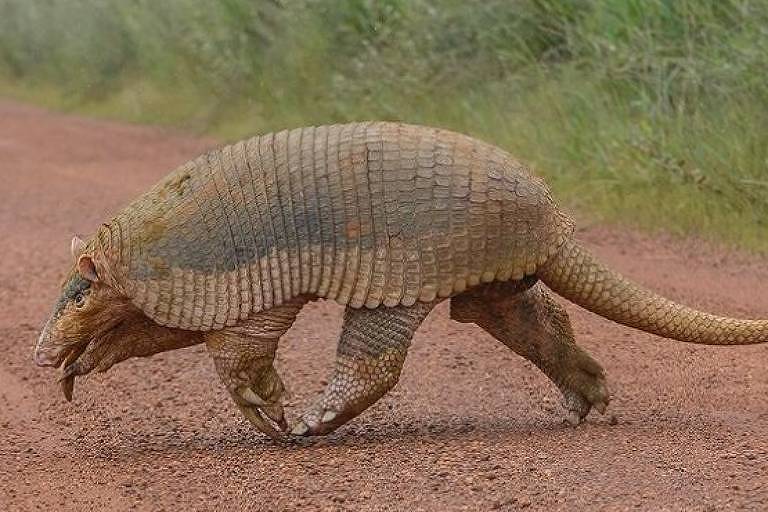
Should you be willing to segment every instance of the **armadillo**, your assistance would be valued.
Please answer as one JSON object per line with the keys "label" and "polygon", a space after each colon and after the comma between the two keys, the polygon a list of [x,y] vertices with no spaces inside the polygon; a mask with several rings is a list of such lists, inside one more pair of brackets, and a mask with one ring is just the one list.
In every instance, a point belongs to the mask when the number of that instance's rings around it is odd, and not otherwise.
{"label": "armadillo", "polygon": [[[238,409],[261,431],[273,437],[321,435],[333,431],[368,408],[397,383],[414,332],[438,302],[451,300],[451,319],[476,324],[542,370],[562,393],[568,422],[579,424],[593,408],[604,413],[610,398],[603,368],[577,344],[566,311],[554,299],[552,291],[607,319],[664,337],[702,344],[748,344],[768,341],[768,321],[723,318],[681,306],[633,283],[605,267],[575,240],[573,222],[558,208],[544,182],[504,150],[462,134],[435,128],[388,122],[369,122],[302,128],[264,135],[217,148],[177,168],[97,230],[86,242],[74,237],[71,248],[74,260],[51,315],[38,340],[35,356],[38,365],[63,367],[60,380],[67,399],[71,399],[75,377],[107,369],[123,360],[205,342],[219,376]],[[334,300],[346,307],[332,375],[320,397],[289,427],[281,405],[284,385],[273,364],[278,342],[307,302],[321,298]]]}

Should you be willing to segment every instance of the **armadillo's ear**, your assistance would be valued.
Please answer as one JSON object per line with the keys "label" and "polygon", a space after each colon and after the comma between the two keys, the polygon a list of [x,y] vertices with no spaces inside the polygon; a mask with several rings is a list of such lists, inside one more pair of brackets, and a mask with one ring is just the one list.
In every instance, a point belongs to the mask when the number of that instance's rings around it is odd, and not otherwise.
{"label": "armadillo's ear", "polygon": [[73,260],[77,261],[84,251],[86,246],[85,242],[78,236],[76,235],[72,237],[71,246],[71,252]]}
{"label": "armadillo's ear", "polygon": [[95,264],[92,257],[84,254],[79,257],[77,263],[77,268],[79,273],[83,278],[88,280],[92,282],[98,282],[99,278],[97,273]]}

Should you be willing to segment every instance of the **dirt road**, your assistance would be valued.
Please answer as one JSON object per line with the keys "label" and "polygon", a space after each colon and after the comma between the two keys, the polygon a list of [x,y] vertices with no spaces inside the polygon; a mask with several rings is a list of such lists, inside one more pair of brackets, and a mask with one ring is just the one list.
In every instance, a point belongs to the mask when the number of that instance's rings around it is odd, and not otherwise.
{"label": "dirt road", "polygon": [[[606,416],[593,415],[576,430],[563,425],[558,393],[540,373],[477,328],[450,322],[444,306],[433,312],[416,337],[402,379],[395,391],[356,421],[322,441],[291,446],[277,445],[253,430],[233,409],[202,346],[123,363],[109,372],[79,380],[73,404],[65,403],[56,383],[57,372],[35,368],[30,355],[39,328],[48,313],[69,260],[69,239],[73,233],[86,233],[170,169],[215,143],[151,129],[69,117],[0,101],[0,428],[0,510],[719,510],[768,510],[768,346],[713,348],[666,341],[609,323],[576,307],[569,306],[579,341],[607,368],[614,399]],[[636,280],[675,299],[707,310],[741,316],[768,317],[768,262],[698,247],[693,243],[651,238],[613,229],[591,227],[579,234],[606,262]],[[279,364],[292,395],[289,415],[320,391],[332,358],[342,308],[329,302],[308,306],[280,347]]]}

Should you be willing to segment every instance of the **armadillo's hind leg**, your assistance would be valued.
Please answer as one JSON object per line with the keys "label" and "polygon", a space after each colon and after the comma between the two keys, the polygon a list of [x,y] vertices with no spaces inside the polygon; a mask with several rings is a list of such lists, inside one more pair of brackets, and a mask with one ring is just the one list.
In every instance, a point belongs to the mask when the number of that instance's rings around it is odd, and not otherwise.
{"label": "armadillo's hind leg", "polygon": [[379,399],[397,383],[413,334],[435,304],[417,303],[412,306],[380,307],[376,309],[358,309],[346,308],[333,375],[321,397],[305,412],[292,428],[291,433],[300,436],[322,435],[331,432],[359,414]]}
{"label": "armadillo's hind leg", "polygon": [[218,331],[212,331],[205,334],[206,343],[220,378],[236,405],[247,419],[264,433],[274,438],[281,437],[283,432],[287,430],[281,398],[284,390],[284,385],[273,365],[279,338],[290,328],[302,306],[306,303],[306,299],[300,297],[281,305],[276,306],[234,326]]}
{"label": "armadillo's hind leg", "polygon": [[567,420],[572,424],[578,424],[593,407],[603,413],[610,399],[603,368],[585,351],[576,345],[571,325],[567,313],[541,285],[537,284],[522,292],[511,283],[492,283],[471,290],[457,297],[452,298],[451,315],[455,320],[475,323],[520,355],[528,359],[538,367],[555,383],[562,393],[567,411]]}

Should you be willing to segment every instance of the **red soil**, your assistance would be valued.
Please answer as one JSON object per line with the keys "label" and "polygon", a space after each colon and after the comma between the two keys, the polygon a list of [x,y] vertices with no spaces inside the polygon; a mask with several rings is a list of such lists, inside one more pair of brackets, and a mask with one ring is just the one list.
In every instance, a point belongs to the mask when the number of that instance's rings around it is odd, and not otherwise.
{"label": "red soil", "polygon": [[[433,313],[416,336],[402,379],[395,391],[358,419],[325,440],[280,446],[255,431],[239,416],[222,389],[202,346],[123,363],[105,374],[80,379],[73,404],[65,402],[56,383],[57,373],[36,368],[31,359],[33,343],[55,297],[69,259],[69,239],[74,232],[86,233],[176,165],[215,143],[147,128],[83,119],[0,102],[0,236],[3,258],[0,277],[0,510],[320,510],[717,510],[768,509],[768,347],[707,347],[668,341],[621,327],[569,305],[579,341],[606,367],[614,398],[606,417],[593,413],[576,429],[563,426],[558,392],[537,370],[475,327],[450,322],[444,305]],[[748,317],[768,316],[767,261],[664,238],[652,238],[623,230],[591,226],[578,235],[611,266],[676,300],[710,311]],[[320,391],[331,362],[341,317],[339,305],[325,302],[308,305],[281,345],[278,362],[292,395],[290,415]]]}

